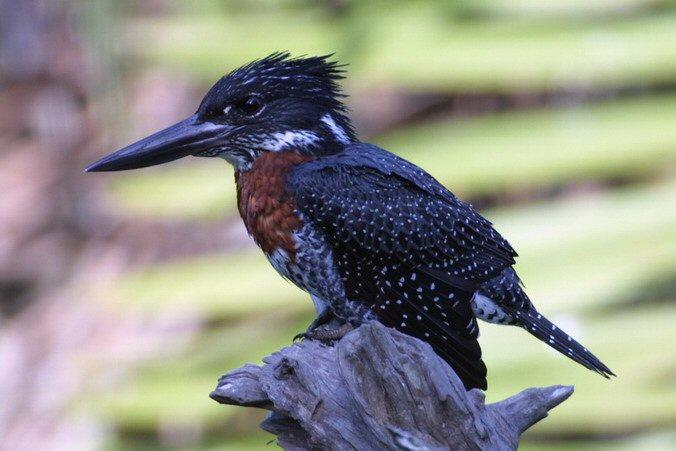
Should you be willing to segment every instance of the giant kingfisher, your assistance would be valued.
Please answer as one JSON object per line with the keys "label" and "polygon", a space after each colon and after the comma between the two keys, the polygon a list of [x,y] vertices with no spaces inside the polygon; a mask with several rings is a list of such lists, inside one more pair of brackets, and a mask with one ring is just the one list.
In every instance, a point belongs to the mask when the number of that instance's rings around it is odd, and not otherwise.
{"label": "giant kingfisher", "polygon": [[195,115],[113,153],[86,168],[87,172],[128,170],[160,164],[187,156],[220,157],[234,166],[239,212],[248,231],[277,272],[310,294],[319,315],[304,336],[319,337],[320,326],[331,319],[349,327],[373,319],[426,342],[454,369],[467,388],[487,389],[486,368],[481,356],[477,318],[493,323],[520,326],[567,357],[604,376],[615,375],[598,358],[535,309],[513,267],[517,253],[486,219],[419,167],[379,147],[358,141],[339,84],[345,70],[328,56],[294,58],[284,51],[252,62],[221,78],[205,95]]}

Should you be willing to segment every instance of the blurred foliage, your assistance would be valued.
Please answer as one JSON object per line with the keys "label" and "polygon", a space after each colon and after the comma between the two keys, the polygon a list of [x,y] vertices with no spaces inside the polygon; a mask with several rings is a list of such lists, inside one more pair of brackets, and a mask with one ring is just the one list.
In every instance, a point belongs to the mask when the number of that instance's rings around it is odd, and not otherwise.
{"label": "blurred foliage", "polygon": [[[209,81],[219,78],[226,69],[251,59],[251,55],[264,55],[283,48],[298,54],[336,52],[339,58],[350,62],[350,85],[390,83],[412,89],[459,91],[531,90],[573,86],[590,89],[669,82],[676,71],[676,38],[673,33],[676,22],[676,13],[670,10],[664,13],[592,20],[583,17],[501,16],[491,17],[473,10],[470,2],[449,3],[433,1],[383,3],[377,2],[355,2],[348,8],[331,13],[318,2],[302,8],[290,8],[283,2],[252,8],[237,9],[234,3],[208,13],[196,13],[133,21],[125,31],[129,44],[126,48],[131,54],[152,62],[190,72]],[[137,42],[144,42],[144,46],[132,45]],[[380,13],[385,6],[388,14]]]}
{"label": "blurred foliage", "polygon": [[[566,360],[518,329],[483,325],[481,341],[489,371],[489,400],[496,401],[531,385],[575,383],[577,393],[529,433],[523,449],[668,449],[676,430],[675,342],[676,218],[676,2],[653,0],[516,0],[483,0],[451,2],[423,1],[408,2],[218,1],[177,3],[160,14],[138,13],[131,4],[120,12],[118,57],[127,72],[150,66],[190,75],[203,87],[233,67],[281,48],[300,54],[337,52],[339,59],[350,62],[347,86],[353,100],[382,86],[445,98],[458,95],[552,96],[553,101],[486,112],[468,118],[437,114],[396,124],[372,140],[422,166],[462,197],[491,200],[487,215],[522,255],[517,266],[536,305],[582,341],[620,376],[608,382]],[[158,446],[157,430],[199,430],[191,449],[267,449],[268,436],[255,429],[261,415],[216,405],[206,397],[221,372],[261,358],[285,344],[312,319],[311,304],[305,295],[276,275],[257,249],[218,252],[129,269],[104,296],[110,310],[152,316],[161,311],[186,312],[204,325],[191,341],[137,367],[126,383],[95,407],[120,430],[113,447],[144,449]],[[114,214],[141,219],[195,223],[236,215],[231,171],[224,162],[200,160],[110,177],[108,202]]]}

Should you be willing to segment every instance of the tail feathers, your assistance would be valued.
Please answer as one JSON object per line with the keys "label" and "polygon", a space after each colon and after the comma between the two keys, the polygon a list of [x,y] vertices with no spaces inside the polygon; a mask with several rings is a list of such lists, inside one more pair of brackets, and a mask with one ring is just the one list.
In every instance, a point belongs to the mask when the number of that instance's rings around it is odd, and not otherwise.
{"label": "tail feathers", "polygon": [[529,309],[531,310],[514,312],[517,324],[525,329],[534,336],[552,347],[564,355],[587,368],[598,373],[607,379],[610,376],[616,376],[612,371],[587,349],[550,321],[534,309]]}

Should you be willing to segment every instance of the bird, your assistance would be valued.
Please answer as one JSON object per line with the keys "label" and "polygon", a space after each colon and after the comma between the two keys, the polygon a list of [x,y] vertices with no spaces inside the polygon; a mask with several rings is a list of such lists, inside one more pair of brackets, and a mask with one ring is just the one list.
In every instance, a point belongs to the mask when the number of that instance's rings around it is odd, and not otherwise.
{"label": "bird", "polygon": [[86,172],[131,170],[156,165],[188,156],[221,158],[234,167],[238,209],[247,231],[279,274],[310,294],[318,316],[304,335],[311,338],[331,319],[353,328],[367,321],[377,321],[428,343],[453,369],[467,389],[487,389],[487,367],[482,359],[477,318],[490,323],[518,326],[581,365],[607,378],[616,375],[586,348],[543,316],[531,302],[514,268],[517,253],[488,220],[420,167],[382,148],[360,141],[352,124],[341,85],[347,69],[330,55],[293,57],[289,52],[276,52],[230,71],[210,88],[193,116],[116,151],[85,168]]}

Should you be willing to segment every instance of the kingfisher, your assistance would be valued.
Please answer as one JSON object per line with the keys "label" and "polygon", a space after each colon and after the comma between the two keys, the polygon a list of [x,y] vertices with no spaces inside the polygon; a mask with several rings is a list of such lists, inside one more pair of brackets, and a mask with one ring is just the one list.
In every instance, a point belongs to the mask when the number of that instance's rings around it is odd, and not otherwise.
{"label": "kingfisher", "polygon": [[334,333],[373,319],[426,342],[453,368],[467,389],[487,389],[487,370],[480,353],[478,319],[492,323],[518,326],[581,365],[607,378],[614,373],[587,349],[539,313],[527,295],[513,266],[517,253],[490,222],[419,167],[379,147],[358,141],[340,85],[346,70],[330,56],[293,57],[287,52],[277,52],[238,68],[216,82],[192,116],[113,153],[86,167],[85,172],[130,170],[156,165],[188,156],[222,158],[234,167],[238,209],[247,231],[279,274],[310,294],[318,315],[303,336],[317,339],[328,321],[341,323]]}

